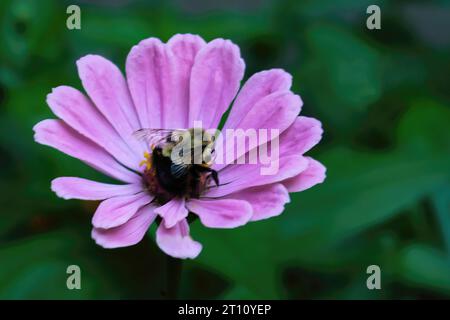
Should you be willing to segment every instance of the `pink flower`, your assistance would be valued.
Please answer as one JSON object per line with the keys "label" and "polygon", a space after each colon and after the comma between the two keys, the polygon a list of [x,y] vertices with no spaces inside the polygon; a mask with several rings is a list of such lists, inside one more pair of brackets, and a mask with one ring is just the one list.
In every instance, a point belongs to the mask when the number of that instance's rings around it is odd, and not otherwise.
{"label": "pink flower", "polygon": [[[205,128],[217,128],[222,116],[237,94],[245,67],[238,47],[228,40],[216,39],[207,43],[197,35],[174,35],[166,44],[155,38],[146,39],[131,49],[126,62],[126,79],[113,63],[98,55],[88,55],[77,61],[78,72],[88,97],[76,89],[66,86],[57,87],[47,96],[47,103],[58,119],[43,120],[34,127],[36,142],[55,148],[79,160],[124,184],[107,184],[76,177],[60,177],[53,180],[50,188],[63,199],[101,200],[92,220],[92,236],[96,243],[107,249],[137,244],[158,216],[162,219],[156,233],[156,242],[166,254],[179,258],[196,258],[203,246],[190,237],[187,214],[197,215],[204,226],[212,228],[234,228],[255,221],[279,215],[289,201],[289,192],[299,192],[324,181],[326,168],[317,161],[302,155],[320,141],[322,133],[321,123],[313,118],[298,116],[302,105],[300,97],[290,92],[291,76],[280,68],[257,73],[246,82],[235,99],[224,128],[262,128],[279,130],[279,171],[274,175],[260,175],[260,164],[214,164],[212,168],[218,171],[220,184],[201,189],[198,198],[187,194],[160,201],[161,192],[168,194],[156,179],[149,179],[149,170],[159,170],[140,165],[149,146],[134,137],[133,133],[142,128],[192,128],[193,121],[201,120]],[[152,155],[146,154],[148,164],[152,163]]]}

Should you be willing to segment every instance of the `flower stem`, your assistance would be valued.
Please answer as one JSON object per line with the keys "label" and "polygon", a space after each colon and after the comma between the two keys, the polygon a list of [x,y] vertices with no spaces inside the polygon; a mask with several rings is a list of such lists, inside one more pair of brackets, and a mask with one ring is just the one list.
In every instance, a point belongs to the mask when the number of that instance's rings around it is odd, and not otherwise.
{"label": "flower stem", "polygon": [[167,299],[178,299],[178,293],[180,284],[182,269],[182,262],[183,260],[170,257],[170,256],[166,255],[166,295]]}

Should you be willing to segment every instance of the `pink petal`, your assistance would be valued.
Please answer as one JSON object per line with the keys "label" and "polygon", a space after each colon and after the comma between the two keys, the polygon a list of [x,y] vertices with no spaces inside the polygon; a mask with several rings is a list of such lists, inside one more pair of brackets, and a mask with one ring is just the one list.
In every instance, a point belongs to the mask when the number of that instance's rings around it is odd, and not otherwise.
{"label": "pink petal", "polygon": [[142,191],[142,186],[138,184],[116,185],[97,182],[76,177],[60,177],[53,180],[51,184],[51,189],[60,197],[64,199],[99,200],[103,200],[108,198],[135,194]]}
{"label": "pink petal", "polygon": [[308,151],[314,146],[321,140],[323,131],[322,127],[321,122],[313,118],[308,117],[300,116],[295,121],[280,137],[280,154],[284,155],[299,154],[303,154]]}
{"label": "pink petal", "polygon": [[321,183],[325,180],[326,174],[326,168],[319,162],[314,159],[307,157],[308,161],[308,167],[302,172],[296,176],[286,180],[282,182],[285,185],[289,192],[299,192],[307,189],[317,184]]}
{"label": "pink petal", "polygon": [[[224,139],[219,139],[216,149],[218,159],[224,159],[223,164],[217,164],[214,168],[219,170],[245,154],[245,153],[259,145],[263,144],[276,137],[293,123],[297,117],[300,111],[302,103],[300,97],[289,91],[278,91],[263,98],[241,118],[238,128],[244,130],[250,129],[255,130],[258,135],[258,140],[256,145],[251,146],[247,143],[245,147],[240,150],[237,149],[237,142],[232,143],[226,139],[226,131]],[[258,129],[267,129],[266,135],[261,135]],[[275,129],[279,132],[272,133],[270,129]],[[234,157],[229,157],[229,155],[234,155]],[[223,144],[220,143],[222,140]]]}
{"label": "pink petal", "polygon": [[215,39],[209,43],[198,52],[192,69],[190,85],[190,97],[189,126],[193,126],[194,121],[202,121],[203,129],[216,128],[223,114],[227,109],[238,91],[240,82],[244,73],[245,65],[240,56],[240,49],[229,40]]}
{"label": "pink petal", "polygon": [[172,228],[166,228],[162,222],[159,226],[156,233],[156,241],[161,250],[172,257],[184,259],[189,258],[193,259],[196,258],[202,249],[202,245],[198,242],[194,241],[189,234],[189,226],[186,219],[181,221]]}
{"label": "pink petal", "polygon": [[290,202],[289,194],[286,188],[280,183],[267,185],[246,189],[230,195],[226,198],[247,200],[251,205],[253,210],[253,214],[250,220],[253,221],[261,220],[280,215],[284,210],[285,204]]}
{"label": "pink petal", "polygon": [[186,128],[188,123],[189,97],[191,70],[198,52],[206,43],[198,36],[188,35],[174,35],[165,46],[159,39],[151,38],[141,41],[138,45],[133,47],[128,56],[126,66],[128,83],[142,126],[148,128]]}
{"label": "pink petal", "polygon": [[114,197],[101,202],[93,216],[92,223],[95,228],[100,228],[107,229],[119,226],[128,221],[139,209],[153,200],[153,199],[148,193],[143,192],[138,194],[127,196]]}
{"label": "pink petal", "polygon": [[79,91],[73,88],[66,86],[61,86],[54,89],[47,97],[47,102],[54,113],[56,115],[77,131],[94,142],[101,146],[123,164],[135,170],[139,169],[138,164],[140,160],[118,134],[112,126],[87,98]]}
{"label": "pink petal", "polygon": [[95,105],[116,130],[121,137],[140,155],[144,150],[137,140],[131,134],[141,128],[136,112],[135,108],[131,99],[127,84],[120,70],[110,61],[100,56],[94,55],[87,55],[77,61],[78,72],[84,88]]}
{"label": "pink petal", "polygon": [[162,206],[159,207],[154,211],[162,217],[166,228],[171,228],[177,224],[180,221],[184,219],[188,216],[188,211],[185,207],[185,200],[182,198],[175,198],[170,201]]}
{"label": "pink petal", "polygon": [[173,53],[174,72],[174,85],[171,94],[174,97],[173,106],[165,109],[165,120],[164,124],[166,128],[187,128],[188,124],[189,108],[189,97],[191,72],[196,56],[199,50],[206,45],[205,41],[200,37],[196,35],[186,34],[183,35],[177,34],[170,39],[167,44],[168,49]]}
{"label": "pink petal", "polygon": [[151,204],[140,208],[132,218],[122,225],[114,228],[108,229],[93,228],[92,233],[92,237],[96,242],[96,243],[104,248],[114,248],[131,246],[141,241],[150,226],[156,218],[156,214],[154,211],[154,206]]}
{"label": "pink petal", "polygon": [[239,127],[239,124],[260,100],[273,93],[279,91],[287,91],[290,89],[292,81],[292,76],[281,69],[270,69],[272,70],[263,71],[255,74],[247,80],[238,95],[232,107],[226,122],[223,128],[235,128]]}
{"label": "pink petal", "polygon": [[187,202],[188,209],[198,215],[203,225],[212,228],[234,228],[246,224],[252,216],[252,207],[248,202],[243,200],[227,199],[201,200],[192,199]]}
{"label": "pink petal", "polygon": [[35,125],[33,129],[35,132],[34,138],[36,142],[50,146],[64,153],[81,160],[97,170],[124,182],[131,183],[140,183],[141,177],[122,166],[103,149],[71,128],[62,121],[58,120],[47,119],[42,121]]}
{"label": "pink petal", "polygon": [[261,171],[262,164],[235,164],[229,165],[219,172],[220,187],[216,187],[212,184],[209,191],[205,195],[205,197],[221,197],[240,190],[256,186],[270,184],[290,178],[297,175],[306,169],[308,162],[306,158],[298,155],[291,155],[286,157],[282,156],[278,161],[273,161],[278,165],[278,170],[275,174],[262,175],[260,169]]}
{"label": "pink petal", "polygon": [[171,91],[174,87],[173,78],[174,67],[172,60],[171,54],[160,40],[155,38],[150,38],[142,41],[137,45],[132,48],[127,58],[126,66],[127,81],[140,121],[142,128],[164,128],[163,124],[164,108],[169,108],[174,106],[172,99]]}

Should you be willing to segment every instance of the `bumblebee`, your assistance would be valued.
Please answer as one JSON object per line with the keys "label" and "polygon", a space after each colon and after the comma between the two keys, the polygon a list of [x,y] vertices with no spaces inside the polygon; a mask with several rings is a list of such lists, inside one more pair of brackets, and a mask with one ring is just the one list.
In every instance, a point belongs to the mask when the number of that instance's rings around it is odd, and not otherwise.
{"label": "bumblebee", "polygon": [[211,168],[214,152],[214,136],[201,129],[176,129],[172,130],[162,129],[140,129],[134,133],[134,136],[141,140],[145,140],[151,150],[151,154],[147,153],[144,154],[145,159],[139,164],[145,167],[143,175],[146,186],[150,193],[155,195],[157,201],[163,204],[175,197],[198,198],[208,187],[211,178],[217,187],[219,184],[218,172]]}

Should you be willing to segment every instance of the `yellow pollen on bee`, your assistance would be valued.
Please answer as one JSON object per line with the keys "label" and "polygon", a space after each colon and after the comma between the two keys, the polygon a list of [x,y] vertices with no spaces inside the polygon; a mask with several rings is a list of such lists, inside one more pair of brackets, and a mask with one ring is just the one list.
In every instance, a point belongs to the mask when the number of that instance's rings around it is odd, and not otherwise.
{"label": "yellow pollen on bee", "polygon": [[146,166],[146,170],[149,170],[151,167],[151,156],[146,150],[144,153],[144,158],[146,158],[139,163],[139,167],[140,167],[144,165]]}

